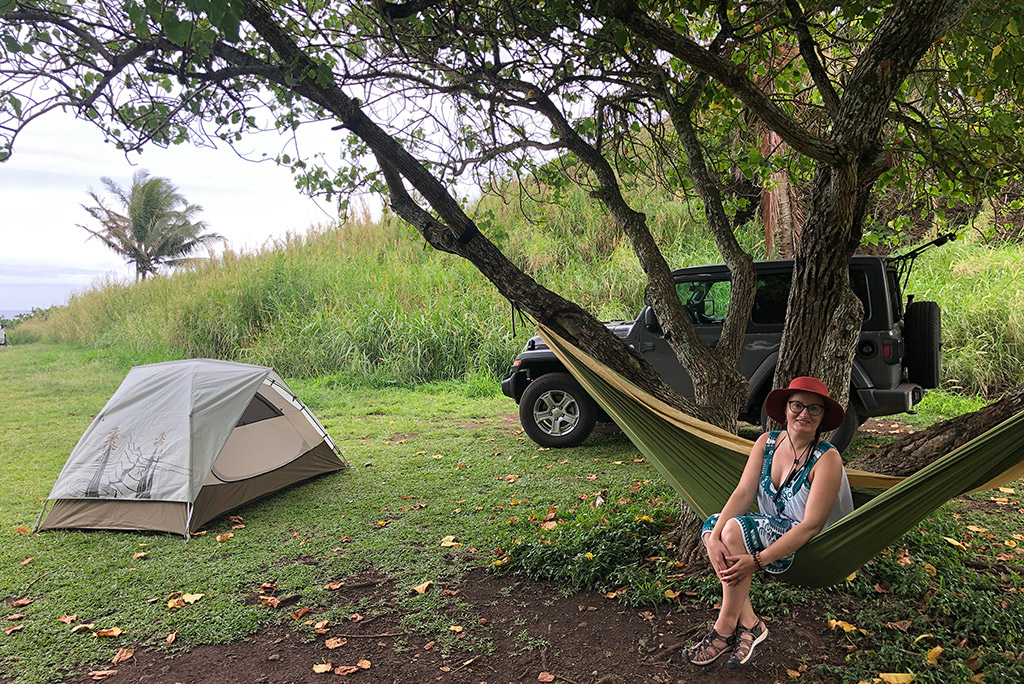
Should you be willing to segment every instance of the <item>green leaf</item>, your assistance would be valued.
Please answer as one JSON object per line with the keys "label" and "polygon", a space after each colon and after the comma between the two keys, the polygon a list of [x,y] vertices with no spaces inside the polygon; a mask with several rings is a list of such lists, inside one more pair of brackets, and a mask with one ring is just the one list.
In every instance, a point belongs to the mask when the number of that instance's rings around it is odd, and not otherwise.
{"label": "green leaf", "polygon": [[184,46],[188,44],[192,31],[192,21],[181,21],[173,10],[166,10],[161,17],[161,25],[167,38],[173,43],[180,46]]}

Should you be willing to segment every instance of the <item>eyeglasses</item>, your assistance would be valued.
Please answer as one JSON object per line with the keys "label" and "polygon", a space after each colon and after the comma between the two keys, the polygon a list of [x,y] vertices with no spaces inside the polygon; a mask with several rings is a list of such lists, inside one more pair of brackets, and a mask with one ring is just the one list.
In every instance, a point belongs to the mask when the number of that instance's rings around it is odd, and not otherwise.
{"label": "eyeglasses", "polygon": [[824,409],[824,405],[816,404],[810,405],[806,405],[798,401],[793,400],[787,402],[789,409],[794,415],[798,415],[806,409],[809,415],[815,417],[821,415]]}

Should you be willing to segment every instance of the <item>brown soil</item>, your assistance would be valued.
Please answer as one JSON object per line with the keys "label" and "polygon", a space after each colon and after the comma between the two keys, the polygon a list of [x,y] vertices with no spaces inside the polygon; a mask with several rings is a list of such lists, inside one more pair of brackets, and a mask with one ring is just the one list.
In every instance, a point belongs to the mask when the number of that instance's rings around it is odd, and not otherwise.
{"label": "brown soil", "polygon": [[[473,625],[462,625],[466,649],[445,650],[433,642],[438,635],[402,630],[398,611],[366,616],[359,621],[330,626],[326,635],[313,635],[308,626],[274,625],[245,641],[221,646],[202,646],[170,658],[163,651],[138,648],[132,658],[116,666],[118,673],[105,680],[114,684],[181,684],[218,683],[273,684],[342,682],[476,684],[517,684],[547,681],[586,684],[724,682],[797,682],[786,671],[802,672],[800,682],[822,681],[815,669],[822,662],[842,663],[845,653],[829,630],[819,607],[801,606],[769,623],[770,635],[745,669],[727,671],[723,660],[701,669],[682,661],[680,650],[706,632],[715,613],[713,607],[691,603],[647,609],[631,608],[592,592],[561,598],[555,586],[472,570],[458,586],[442,588],[457,592],[479,618]],[[338,592],[338,601],[370,600],[369,605],[396,606],[393,583],[351,577],[348,590]],[[356,666],[361,659],[369,664],[342,679],[331,672],[316,674],[313,665],[329,662],[334,666]],[[87,671],[116,667],[108,664],[85,669],[64,684],[93,682]],[[333,637],[347,638],[347,643],[331,651],[324,642]]]}

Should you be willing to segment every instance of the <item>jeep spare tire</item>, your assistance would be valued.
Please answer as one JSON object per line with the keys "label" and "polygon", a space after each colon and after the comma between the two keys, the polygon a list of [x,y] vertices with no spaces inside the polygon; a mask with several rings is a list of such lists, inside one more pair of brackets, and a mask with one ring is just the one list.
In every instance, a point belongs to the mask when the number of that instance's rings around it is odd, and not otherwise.
{"label": "jeep spare tire", "polygon": [[597,406],[593,400],[576,380],[567,372],[545,374],[531,382],[524,391],[519,406],[520,421],[527,435],[540,446],[558,448],[577,446],[592,432],[596,420]]}
{"label": "jeep spare tire", "polygon": [[907,308],[904,318],[905,360],[909,380],[929,389],[938,387],[941,373],[941,331],[940,308],[936,302],[921,301],[911,303]]}

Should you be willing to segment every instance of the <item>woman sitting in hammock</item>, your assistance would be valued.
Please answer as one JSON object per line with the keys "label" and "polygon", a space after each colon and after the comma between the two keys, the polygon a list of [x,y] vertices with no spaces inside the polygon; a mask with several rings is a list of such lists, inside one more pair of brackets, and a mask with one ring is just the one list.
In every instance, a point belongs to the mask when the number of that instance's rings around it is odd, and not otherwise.
{"label": "woman sitting in hammock", "polygon": [[[701,641],[684,651],[684,657],[695,665],[708,665],[727,652],[731,654],[725,666],[733,668],[747,664],[753,655],[755,646],[768,636],[767,626],[753,611],[749,595],[752,575],[759,570],[779,575],[791,566],[795,552],[816,534],[853,510],[850,489],[839,452],[819,435],[835,429],[843,422],[844,408],[828,396],[828,388],[813,377],[797,377],[784,389],[773,389],[765,403],[768,416],[786,426],[784,430],[762,434],[753,447],[740,480],[721,513],[709,517],[701,532],[712,565],[723,587],[723,596],[719,615],[712,630]],[[761,513],[749,513],[755,498]]]}

